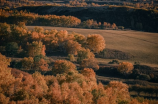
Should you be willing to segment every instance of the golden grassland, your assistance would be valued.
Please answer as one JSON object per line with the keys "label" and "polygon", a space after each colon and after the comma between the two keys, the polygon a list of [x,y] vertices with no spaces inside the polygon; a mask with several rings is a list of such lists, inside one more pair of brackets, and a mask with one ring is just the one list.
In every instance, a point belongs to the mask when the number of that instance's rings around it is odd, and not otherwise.
{"label": "golden grassland", "polygon": [[[53,27],[41,26],[45,29],[49,30],[53,29],[60,30],[67,30],[69,33],[74,32],[82,34],[86,36],[89,34],[98,34],[102,35],[105,39],[106,43],[106,48],[111,49],[113,49],[128,53],[129,53],[134,56],[134,58],[127,60],[124,61],[128,61],[133,63],[136,62],[140,62],[141,64],[150,65],[148,66],[158,67],[158,33],[152,33],[139,31],[127,30],[109,30],[93,29],[89,29],[73,28],[57,27]],[[106,63],[106,59],[99,59],[98,58],[99,62],[103,62],[104,60]],[[27,26],[28,29],[32,29],[36,26]],[[108,62],[109,60],[109,59],[107,60]]]}

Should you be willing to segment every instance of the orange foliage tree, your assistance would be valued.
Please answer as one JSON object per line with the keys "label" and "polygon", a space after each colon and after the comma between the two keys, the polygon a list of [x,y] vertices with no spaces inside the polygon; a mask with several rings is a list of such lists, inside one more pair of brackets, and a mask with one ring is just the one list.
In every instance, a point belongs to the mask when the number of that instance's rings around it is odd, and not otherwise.
{"label": "orange foliage tree", "polygon": [[27,46],[28,44],[28,54],[30,57],[34,57],[41,54],[41,55],[45,56],[45,49],[46,51],[45,45],[42,45],[44,44],[40,41],[33,41],[30,45],[28,42]]}
{"label": "orange foliage tree", "polygon": [[81,69],[86,68],[91,68],[95,70],[98,70],[99,69],[99,65],[97,64],[97,60],[94,58],[89,58],[87,59],[83,59],[81,63],[80,62],[80,67]]}
{"label": "orange foliage tree", "polygon": [[72,54],[77,55],[77,53],[81,48],[81,44],[80,44],[77,42],[72,40],[68,40],[63,43],[63,47],[68,54]]}
{"label": "orange foliage tree", "polygon": [[92,34],[94,35],[88,35],[86,42],[87,42],[87,47],[94,52],[97,53],[101,51],[105,48],[105,41],[103,37],[101,35],[97,34]]}
{"label": "orange foliage tree", "polygon": [[120,63],[117,69],[119,72],[125,75],[130,74],[132,72],[133,68],[134,68],[132,63],[127,62],[123,62],[121,63]]}
{"label": "orange foliage tree", "polygon": [[24,60],[23,58],[21,62],[22,62],[22,67],[27,70],[28,70],[32,69],[34,61],[32,57],[27,57],[29,58],[25,57],[24,56]]}
{"label": "orange foliage tree", "polygon": [[76,67],[72,62],[64,60],[59,60],[55,61],[55,62],[52,69],[53,74],[59,74],[71,72],[76,72],[76,70],[77,72]]}

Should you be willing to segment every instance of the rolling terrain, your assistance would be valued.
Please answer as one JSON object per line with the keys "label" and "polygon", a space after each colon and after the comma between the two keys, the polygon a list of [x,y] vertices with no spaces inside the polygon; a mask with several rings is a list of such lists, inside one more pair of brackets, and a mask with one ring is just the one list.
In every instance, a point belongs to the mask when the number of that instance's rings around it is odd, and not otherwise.
{"label": "rolling terrain", "polygon": [[[139,62],[142,64],[149,65],[153,67],[158,67],[158,53],[157,55],[158,49],[158,43],[157,38],[158,40],[158,35],[157,33],[153,33],[137,31],[128,30],[124,31],[120,30],[109,30],[91,29],[86,29],[72,28],[58,27],[54,27],[40,26],[43,27],[45,29],[49,30],[53,29],[60,30],[67,30],[69,33],[74,32],[82,34],[86,36],[89,34],[98,34],[102,35],[105,39],[106,43],[106,48],[109,49],[113,49],[118,50],[123,52],[128,53],[134,57],[125,61],[128,61],[133,63],[135,62]],[[107,60],[105,59],[99,59],[99,62],[103,62],[107,63]],[[32,28],[33,30],[34,26],[27,26],[27,28],[31,30]],[[124,61],[123,59],[122,61]],[[109,62],[109,59],[108,60]]]}
{"label": "rolling terrain", "polygon": [[83,21],[90,19],[92,19],[98,22],[102,22],[116,23],[117,26],[123,26],[126,28],[130,28],[134,30],[141,30],[151,32],[158,32],[158,12],[155,10],[150,10],[133,8],[123,7],[108,6],[96,7],[74,7],[56,6],[30,6],[26,7],[21,7],[17,8],[18,11],[22,10],[26,10],[32,13],[37,13],[40,15],[59,15],[59,16],[63,15],[70,16],[74,16],[80,19]]}

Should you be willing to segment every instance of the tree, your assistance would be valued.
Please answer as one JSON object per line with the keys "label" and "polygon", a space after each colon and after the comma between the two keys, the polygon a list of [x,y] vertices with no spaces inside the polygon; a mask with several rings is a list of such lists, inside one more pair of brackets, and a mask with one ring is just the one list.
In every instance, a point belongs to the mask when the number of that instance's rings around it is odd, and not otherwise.
{"label": "tree", "polygon": [[22,67],[27,70],[31,70],[33,66],[34,61],[32,57],[27,57],[29,58],[24,57],[24,59],[22,61]]}
{"label": "tree", "polygon": [[48,71],[49,70],[48,67],[49,66],[47,62],[47,61],[42,58],[38,61],[35,61],[34,64],[34,68],[35,70],[44,71]]}
{"label": "tree", "polygon": [[74,41],[76,41],[80,44],[83,45],[85,43],[86,39],[87,38],[83,35],[73,32],[72,35],[74,35],[74,39],[75,37]]}
{"label": "tree", "polygon": [[87,78],[90,80],[95,81],[96,81],[96,75],[93,69],[89,68],[83,68],[85,69],[81,70],[81,74],[82,74]]}
{"label": "tree", "polygon": [[7,55],[15,55],[17,52],[18,48],[18,44],[15,42],[10,42],[9,44],[8,42],[5,48]]}
{"label": "tree", "polygon": [[77,72],[76,67],[72,62],[64,60],[59,60],[55,61],[55,62],[52,69],[53,74],[60,74],[72,72],[76,72],[76,70]]}
{"label": "tree", "polygon": [[42,41],[40,40],[44,39],[45,35],[44,34],[40,32],[40,33],[34,31],[34,32],[31,33],[31,36],[32,40],[38,41]]}
{"label": "tree", "polygon": [[44,44],[40,41],[33,41],[30,45],[28,42],[27,46],[28,44],[28,54],[30,57],[34,57],[40,55],[41,53],[44,57],[45,55],[45,49],[46,51],[45,45],[42,45]]}
{"label": "tree", "polygon": [[87,42],[87,47],[95,53],[97,53],[101,51],[105,48],[105,41],[103,37],[101,35],[97,34],[91,34],[93,35],[88,35],[86,42]]}
{"label": "tree", "polygon": [[75,61],[75,58],[73,54],[68,54],[68,59],[71,61]]}
{"label": "tree", "polygon": [[130,100],[130,95],[128,89],[129,88],[128,85],[118,81],[111,81],[110,83],[109,81],[108,87],[110,88],[111,86],[113,95],[117,96],[116,97],[116,102],[124,101],[129,102]]}
{"label": "tree", "polygon": [[8,41],[9,43],[10,38],[9,40],[11,31],[10,26],[10,25],[6,23],[0,23],[0,44],[3,45],[5,45]]}
{"label": "tree", "polygon": [[[7,67],[10,65],[10,61],[12,60],[8,59],[0,53],[0,85],[1,93],[8,95],[12,94],[13,92],[14,91],[10,90],[12,86],[14,83],[15,79],[12,75],[11,72],[11,68]],[[3,96],[2,94],[1,97]]]}
{"label": "tree", "polygon": [[120,63],[117,69],[118,71],[119,72],[125,75],[130,74],[132,72],[133,68],[134,68],[132,63],[127,62],[124,62]]}
{"label": "tree", "polygon": [[98,70],[99,68],[98,63],[97,65],[97,60],[94,58],[89,58],[87,59],[83,59],[81,63],[80,62],[80,67],[81,69],[86,68],[91,68],[95,70]]}
{"label": "tree", "polygon": [[63,47],[68,54],[72,54],[77,55],[77,53],[81,48],[81,44],[80,44],[77,42],[72,40],[68,40],[63,43]]}
{"label": "tree", "polygon": [[34,31],[38,33],[43,33],[44,31],[45,30],[41,27],[36,27],[35,26]]}
{"label": "tree", "polygon": [[89,49],[82,48],[79,52],[78,50],[77,61],[79,63],[81,63],[83,59],[94,58],[95,56],[92,52],[91,53]]}

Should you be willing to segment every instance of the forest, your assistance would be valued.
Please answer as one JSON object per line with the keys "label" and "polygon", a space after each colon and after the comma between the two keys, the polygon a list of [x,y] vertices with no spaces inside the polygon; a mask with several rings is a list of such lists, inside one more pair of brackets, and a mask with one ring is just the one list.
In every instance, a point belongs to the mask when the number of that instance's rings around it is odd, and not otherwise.
{"label": "forest", "polygon": [[[157,98],[158,91],[158,87],[145,87],[138,85],[129,86],[121,81],[110,81],[108,84],[104,85],[96,79],[96,73],[103,73],[103,71],[100,67],[95,57],[96,54],[104,50],[106,46],[105,40],[101,35],[97,34],[92,34],[85,37],[84,35],[80,34],[74,32],[69,34],[66,30],[56,31],[58,30],[45,30],[40,27],[36,27],[32,30],[28,30],[24,22],[19,22],[19,25],[12,25],[4,23],[0,24],[0,29],[1,43],[0,50],[2,54],[0,54],[0,67],[1,71],[0,76],[0,83],[1,87],[0,102],[3,104],[18,104],[29,103],[36,104],[40,103],[45,104],[49,103],[54,104],[60,103],[61,104],[78,104],[82,103],[87,104],[87,103],[94,104],[135,104],[133,103],[142,104],[155,104],[158,102],[155,100],[151,100],[139,98],[131,98],[129,91],[133,90],[139,92],[153,93],[154,90]],[[117,69],[112,70],[113,72],[115,71],[120,75],[126,78],[133,77],[139,73],[133,67],[141,67],[137,62],[136,66],[131,63],[127,62],[122,62],[120,63],[116,60],[110,63],[119,63]],[[55,54],[68,56],[64,59],[53,59],[46,55]],[[157,81],[156,76],[151,73],[152,78],[153,81]],[[147,81],[148,76],[141,76],[144,81],[145,77]],[[12,58],[18,58],[15,60]]]}

